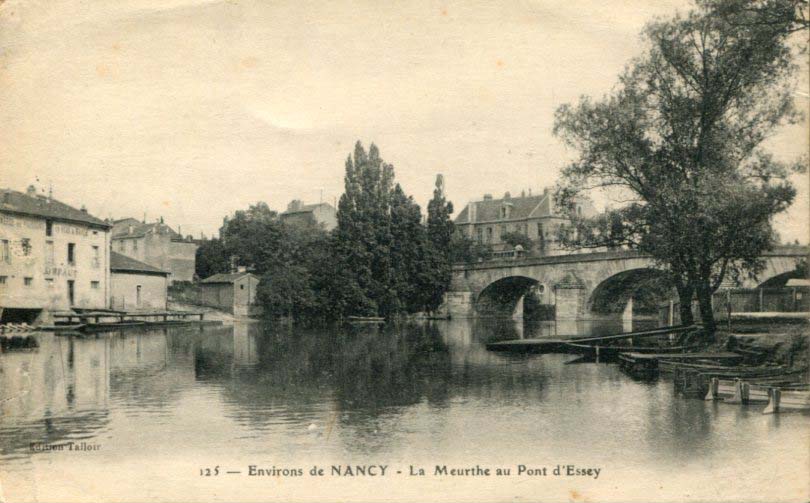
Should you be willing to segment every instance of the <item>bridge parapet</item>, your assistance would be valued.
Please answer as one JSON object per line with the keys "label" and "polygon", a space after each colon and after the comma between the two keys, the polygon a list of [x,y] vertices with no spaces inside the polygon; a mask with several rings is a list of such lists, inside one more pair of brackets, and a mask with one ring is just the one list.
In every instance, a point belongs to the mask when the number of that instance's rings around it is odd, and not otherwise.
{"label": "bridge parapet", "polygon": [[[641,278],[647,273],[659,271],[661,267],[649,256],[629,249],[560,255],[503,258],[470,264],[458,264],[453,266],[451,289],[447,296],[447,308],[450,313],[457,316],[473,315],[481,294],[489,287],[510,278],[519,279],[515,284],[525,285],[531,283],[542,286],[549,304],[566,303],[557,307],[558,316],[564,313],[580,317],[588,316],[594,292],[600,284],[614,277],[633,271],[646,273],[633,276]],[[793,270],[798,262],[810,254],[810,246],[783,245],[763,254],[767,266],[758,280],[752,280],[743,286],[754,287],[765,280]],[[577,288],[572,289],[565,278],[577,278]],[[500,290],[498,296],[504,296]]]}

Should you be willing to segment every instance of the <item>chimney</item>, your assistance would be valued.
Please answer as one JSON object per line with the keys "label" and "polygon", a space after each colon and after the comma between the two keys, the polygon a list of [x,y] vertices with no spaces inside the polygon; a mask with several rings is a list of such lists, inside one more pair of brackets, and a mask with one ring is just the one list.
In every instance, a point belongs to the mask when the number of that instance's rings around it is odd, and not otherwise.
{"label": "chimney", "polygon": [[81,212],[85,213],[89,212],[88,211],[85,205],[82,205],[80,209]]}
{"label": "chimney", "polygon": [[526,193],[525,189],[521,191],[521,198],[522,198],[526,197]]}
{"label": "chimney", "polygon": [[549,194],[550,190],[550,188],[549,187],[545,187],[543,191],[543,195],[546,196]]}
{"label": "chimney", "polygon": [[130,236],[133,232],[133,225],[130,224],[128,227],[128,234],[130,234]]}
{"label": "chimney", "polygon": [[230,269],[232,273],[233,273],[237,272],[238,268],[237,267],[237,263],[238,257],[235,255],[231,255],[230,260]]}
{"label": "chimney", "polygon": [[483,199],[485,201],[491,201],[492,199],[492,195],[490,194],[484,194]]}
{"label": "chimney", "polygon": [[507,191],[504,195],[504,199],[507,200],[511,199],[511,195],[510,192]]}
{"label": "chimney", "polygon": [[36,187],[32,184],[27,187],[26,194],[30,197],[35,197],[36,195]]}
{"label": "chimney", "polygon": [[287,211],[291,212],[300,210],[301,209],[303,205],[301,200],[295,199],[290,202],[287,207]]}

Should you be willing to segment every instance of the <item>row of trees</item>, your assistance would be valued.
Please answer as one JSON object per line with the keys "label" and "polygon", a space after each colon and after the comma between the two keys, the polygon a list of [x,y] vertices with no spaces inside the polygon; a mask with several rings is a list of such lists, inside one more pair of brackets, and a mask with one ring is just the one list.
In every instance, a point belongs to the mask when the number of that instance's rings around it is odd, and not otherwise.
{"label": "row of trees", "polygon": [[764,267],[760,256],[774,244],[773,216],[787,209],[797,193],[788,176],[806,168],[806,159],[791,164],[779,161],[763,148],[763,144],[779,127],[799,119],[792,96],[795,75],[794,52],[806,53],[806,47],[798,46],[790,34],[807,29],[808,0],[699,0],[695,9],[686,15],[650,23],[642,34],[648,50],[628,65],[613,93],[598,101],[583,97],[577,105],[564,105],[556,111],[555,134],[579,153],[577,160],[564,169],[557,191],[557,202],[564,208],[570,208],[576,195],[595,190],[609,194],[622,205],[595,218],[574,220],[574,231],[561,236],[569,247],[625,246],[653,256],[667,272],[681,299],[681,320],[686,323],[692,322],[691,300],[698,298],[703,325],[712,333],[715,327],[711,306],[711,296],[724,280],[755,276]]}
{"label": "row of trees", "polygon": [[207,242],[197,250],[197,273],[202,277],[230,270],[232,257],[238,265],[245,265],[262,278],[256,296],[268,316],[284,316],[299,320],[332,320],[352,315],[393,317],[402,314],[437,310],[451,279],[451,253],[454,231],[452,219],[453,205],[446,200],[442,176],[437,177],[433,198],[429,202],[426,223],[420,208],[395,180],[393,166],[383,161],[377,147],[372,144],[367,153],[359,141],[346,162],[345,191],[338,205],[336,230],[328,233],[315,225],[308,227],[286,225],[265,203],[259,203],[226,219],[220,231],[220,239]]}

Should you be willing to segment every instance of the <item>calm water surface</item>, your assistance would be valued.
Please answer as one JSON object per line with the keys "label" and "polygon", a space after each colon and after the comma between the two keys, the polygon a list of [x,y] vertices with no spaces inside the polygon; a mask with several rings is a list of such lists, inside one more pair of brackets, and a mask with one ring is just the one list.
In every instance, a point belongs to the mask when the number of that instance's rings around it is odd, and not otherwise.
{"label": "calm water surface", "polygon": [[[549,334],[554,327],[525,328],[517,323],[458,321],[394,327],[309,330],[251,324],[221,327],[159,329],[76,337],[40,334],[37,351],[0,353],[0,494],[9,501],[279,500],[361,499],[366,500],[529,500],[741,500],[808,500],[806,467],[810,466],[810,416],[803,414],[761,415],[762,406],[736,406],[674,397],[671,381],[636,382],[623,375],[614,364],[566,364],[570,355],[513,356],[487,352],[482,344],[490,340]],[[386,478],[248,477],[248,465],[302,470],[336,464],[388,464]],[[432,473],[436,464],[457,468],[476,466],[513,468],[511,477],[408,477],[410,464]],[[559,464],[601,469],[599,477],[515,476],[516,464],[552,468]],[[30,446],[72,443],[99,447],[89,452],[34,452]],[[221,475],[201,478],[200,469],[218,467]]]}

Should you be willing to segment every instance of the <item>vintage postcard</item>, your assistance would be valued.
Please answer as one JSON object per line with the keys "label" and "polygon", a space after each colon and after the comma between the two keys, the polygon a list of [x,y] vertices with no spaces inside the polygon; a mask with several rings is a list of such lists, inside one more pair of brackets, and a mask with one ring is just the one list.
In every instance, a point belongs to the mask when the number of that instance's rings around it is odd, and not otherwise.
{"label": "vintage postcard", "polygon": [[810,81],[809,77],[810,3],[806,0],[411,0],[0,0],[0,502],[756,502],[810,502]]}

